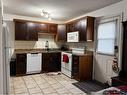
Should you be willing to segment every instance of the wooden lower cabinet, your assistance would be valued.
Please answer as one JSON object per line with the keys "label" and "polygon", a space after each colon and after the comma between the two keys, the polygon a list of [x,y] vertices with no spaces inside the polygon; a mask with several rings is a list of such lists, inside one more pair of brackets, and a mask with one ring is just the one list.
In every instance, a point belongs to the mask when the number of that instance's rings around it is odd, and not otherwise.
{"label": "wooden lower cabinet", "polygon": [[[51,72],[60,71],[61,69],[61,53],[59,52],[55,52],[51,53],[42,53],[42,72]],[[27,63],[27,54],[26,53],[22,53],[20,54],[16,54],[16,76],[19,76],[26,75]]]}
{"label": "wooden lower cabinet", "polygon": [[42,72],[49,72],[60,71],[61,67],[61,53],[60,52],[56,53],[54,52],[52,53],[42,53]]}
{"label": "wooden lower cabinet", "polygon": [[93,56],[92,55],[88,55],[80,56],[74,55],[72,61],[72,74],[73,78],[80,81],[87,80],[91,80],[92,79],[92,75],[93,63]]}
{"label": "wooden lower cabinet", "polygon": [[27,61],[26,60],[27,58],[26,53],[22,53],[24,54],[16,54],[16,76],[25,75],[26,73],[26,65],[27,67],[26,63]]}

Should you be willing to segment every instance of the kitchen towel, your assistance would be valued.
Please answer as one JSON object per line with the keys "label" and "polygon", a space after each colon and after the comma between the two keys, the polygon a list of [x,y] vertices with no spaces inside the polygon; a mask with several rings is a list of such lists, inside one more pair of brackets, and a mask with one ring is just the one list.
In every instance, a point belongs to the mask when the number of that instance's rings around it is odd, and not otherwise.
{"label": "kitchen towel", "polygon": [[69,62],[69,58],[67,54],[63,54],[63,61],[64,63],[68,63]]}

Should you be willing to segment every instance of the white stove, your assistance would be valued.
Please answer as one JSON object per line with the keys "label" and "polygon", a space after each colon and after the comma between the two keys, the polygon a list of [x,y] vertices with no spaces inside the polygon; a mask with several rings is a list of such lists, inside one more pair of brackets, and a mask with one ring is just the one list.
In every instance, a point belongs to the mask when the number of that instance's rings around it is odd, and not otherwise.
{"label": "white stove", "polygon": [[[81,55],[85,53],[85,48],[81,49],[83,48],[73,48],[72,51],[68,52],[62,52],[61,55],[61,72],[67,76],[71,78],[73,77],[72,74],[72,64],[73,64],[72,60],[72,58],[73,60],[72,55],[78,54],[76,55]],[[64,56],[68,58],[68,62],[63,62],[67,60],[64,60]]]}
{"label": "white stove", "polygon": [[[72,53],[62,52],[61,55],[61,72],[67,76],[71,78],[72,76]],[[68,58],[68,62],[64,62],[64,56],[65,54]]]}

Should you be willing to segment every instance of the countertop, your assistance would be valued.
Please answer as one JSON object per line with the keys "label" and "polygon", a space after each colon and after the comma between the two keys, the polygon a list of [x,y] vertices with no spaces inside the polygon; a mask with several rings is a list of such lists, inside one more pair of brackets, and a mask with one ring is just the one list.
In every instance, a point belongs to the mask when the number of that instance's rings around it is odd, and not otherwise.
{"label": "countertop", "polygon": [[49,53],[58,52],[62,52],[58,49],[52,49],[48,51],[45,49],[15,49],[15,53]]}
{"label": "countertop", "polygon": [[81,56],[92,56],[93,54],[93,52],[91,51],[86,51],[86,53],[85,54],[81,54],[75,53],[77,54],[73,53],[72,52],[71,50],[67,51],[63,51],[59,49],[51,49],[48,51],[45,49],[15,49],[15,54],[20,53],[53,53],[62,52],[71,53],[72,55]]}
{"label": "countertop", "polygon": [[73,55],[79,56],[83,57],[81,56],[93,56],[93,52],[92,51],[88,51],[84,54],[80,54],[76,53],[75,55],[73,52]]}

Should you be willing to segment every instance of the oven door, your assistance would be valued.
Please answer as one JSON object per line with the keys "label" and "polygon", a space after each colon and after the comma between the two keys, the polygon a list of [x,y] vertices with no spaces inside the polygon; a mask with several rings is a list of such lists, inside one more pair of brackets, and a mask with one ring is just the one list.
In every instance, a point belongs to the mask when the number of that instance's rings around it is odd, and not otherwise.
{"label": "oven door", "polygon": [[[61,57],[61,72],[71,78],[72,76],[72,55],[73,54],[69,53],[62,52]],[[65,55],[67,55],[69,59],[68,63],[63,62],[63,55],[67,54]]]}
{"label": "oven door", "polygon": [[[72,55],[73,54],[69,53],[62,52],[61,61],[62,64],[60,65],[63,67],[71,71],[72,71]],[[63,55],[67,55],[69,59],[68,63],[64,62],[63,61]]]}

